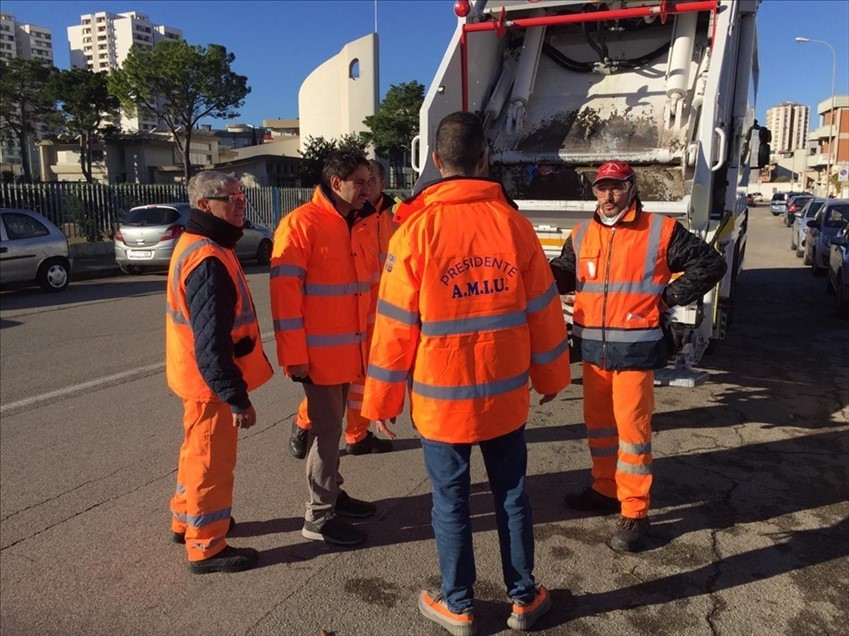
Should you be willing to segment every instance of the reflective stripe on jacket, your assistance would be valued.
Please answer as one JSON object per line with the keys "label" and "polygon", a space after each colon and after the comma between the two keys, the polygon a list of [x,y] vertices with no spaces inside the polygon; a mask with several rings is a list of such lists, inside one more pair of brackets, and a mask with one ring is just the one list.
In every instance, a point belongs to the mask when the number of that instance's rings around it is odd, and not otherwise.
{"label": "reflective stripe on jacket", "polygon": [[390,242],[389,254],[381,280],[376,325],[371,349],[362,414],[371,419],[394,417],[402,410],[405,390],[409,382],[412,419],[423,438],[452,443],[468,443],[495,438],[515,430],[526,422],[529,405],[529,379],[538,393],[556,393],[569,384],[570,374],[566,332],[557,293],[544,253],[530,223],[510,203],[499,184],[484,179],[450,178],[431,185],[420,193],[422,205],[405,218]]}
{"label": "reflective stripe on jacket", "polygon": [[351,382],[364,373],[367,348],[368,317],[372,306],[371,291],[380,274],[377,255],[376,218],[374,214],[356,220],[350,230],[346,219],[340,215],[320,187],[316,187],[312,200],[281,219],[275,234],[270,276],[271,304],[279,365],[286,366],[309,364],[309,375],[315,384],[330,385]]}
{"label": "reflective stripe on jacket", "polygon": [[166,299],[166,375],[169,388],[181,398],[202,402],[219,402],[220,400],[203,379],[197,364],[194,339],[186,297],[186,282],[189,276],[200,263],[210,257],[216,258],[225,265],[233,281],[237,295],[231,338],[234,344],[239,343],[238,352],[245,351],[244,355],[234,355],[234,362],[240,372],[249,392],[254,390],[270,379],[273,371],[263,352],[258,324],[252,299],[241,267],[233,251],[222,247],[209,238],[187,232],[180,237],[174,250],[169,269]]}
{"label": "reflective stripe on jacket", "polygon": [[660,322],[660,305],[663,291],[671,277],[666,254],[676,222],[667,216],[645,213],[634,204],[615,226],[606,226],[595,219],[578,224],[572,232],[572,243],[576,257],[576,293],[573,334],[576,344],[580,343],[583,359],[601,368],[610,370],[659,368],[664,366],[667,358]]}

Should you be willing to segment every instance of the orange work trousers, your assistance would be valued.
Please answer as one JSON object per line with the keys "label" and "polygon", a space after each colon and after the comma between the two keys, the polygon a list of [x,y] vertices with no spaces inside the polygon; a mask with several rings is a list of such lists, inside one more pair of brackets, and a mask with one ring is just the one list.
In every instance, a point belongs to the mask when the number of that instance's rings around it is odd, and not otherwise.
{"label": "orange work trousers", "polygon": [[622,517],[642,518],[647,516],[650,502],[649,493],[652,481],[651,419],[654,408],[654,370],[634,370],[608,371],[583,361],[583,373],[584,415],[592,464],[593,488],[603,495],[620,500]]}
{"label": "orange work trousers", "polygon": [[185,544],[189,561],[196,561],[212,557],[226,547],[226,534],[229,528],[233,495],[234,473],[237,455],[238,428],[234,427],[232,413],[229,405],[225,403],[206,403],[184,400],[184,440],[180,448],[176,491],[170,503],[172,514],[171,530],[185,534]]}
{"label": "orange work trousers", "polygon": [[[363,440],[366,436],[371,420],[362,417],[361,412],[364,389],[364,378],[359,378],[349,385],[346,414],[347,424],[344,432],[346,444],[353,444]],[[305,397],[299,405],[298,413],[295,420],[298,427],[305,430],[310,430],[311,424],[307,412],[307,401]]]}

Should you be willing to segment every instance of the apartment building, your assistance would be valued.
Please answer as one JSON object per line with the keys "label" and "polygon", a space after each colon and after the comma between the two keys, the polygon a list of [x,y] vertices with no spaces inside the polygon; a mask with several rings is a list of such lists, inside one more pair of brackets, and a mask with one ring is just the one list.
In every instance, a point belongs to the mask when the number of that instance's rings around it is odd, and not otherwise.
{"label": "apartment building", "polygon": [[30,59],[37,59],[53,65],[53,42],[51,29],[31,24],[18,23],[13,14],[5,13],[0,13],[0,59],[5,60],[13,58]]}
{"label": "apartment building", "polygon": [[782,154],[791,153],[798,149],[804,149],[807,141],[810,113],[810,107],[793,102],[785,102],[767,110],[766,125],[772,133],[771,149],[774,154]]}
{"label": "apartment building", "polygon": [[[95,72],[109,71],[120,67],[133,45],[152,48],[159,41],[165,39],[179,40],[183,38],[182,31],[173,27],[152,23],[146,14],[135,11],[116,14],[103,11],[97,13],[82,15],[80,25],[70,26],[67,30],[70,49],[70,62],[72,67],[89,69]],[[154,120],[122,112],[121,126],[124,131],[152,131],[161,123]]]}
{"label": "apartment building", "polygon": [[[6,61],[15,58],[40,60],[49,65],[53,65],[53,42],[51,29],[31,24],[17,22],[13,14],[0,12],[0,60]],[[20,174],[21,170],[21,152],[17,140],[0,140],[0,170]],[[30,150],[30,166],[37,166],[37,155],[34,145]]]}

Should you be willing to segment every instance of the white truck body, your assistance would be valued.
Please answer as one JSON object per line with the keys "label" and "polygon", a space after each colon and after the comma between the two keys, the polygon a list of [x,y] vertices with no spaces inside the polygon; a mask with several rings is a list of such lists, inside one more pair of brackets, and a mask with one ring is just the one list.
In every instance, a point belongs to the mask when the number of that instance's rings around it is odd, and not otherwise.
{"label": "white truck body", "polygon": [[748,213],[744,194],[749,179],[749,152],[757,71],[755,20],[759,0],[718,0],[686,2],[659,0],[615,0],[601,4],[570,0],[479,0],[466,18],[461,18],[426,96],[420,116],[420,135],[413,141],[413,167],[420,175],[417,186],[440,178],[430,158],[436,129],[442,117],[461,109],[479,113],[484,120],[489,144],[490,176],[501,181],[522,212],[533,222],[548,256],[557,255],[575,223],[591,217],[597,204],[590,185],[599,164],[612,160],[627,161],[637,173],[640,196],[647,211],[671,215],[723,253],[729,266],[726,278],[697,304],[676,309],[673,320],[678,352],[671,379],[684,377],[683,385],[694,383],[689,367],[698,362],[711,339],[723,339],[734,302],[735,283],[743,263]]}

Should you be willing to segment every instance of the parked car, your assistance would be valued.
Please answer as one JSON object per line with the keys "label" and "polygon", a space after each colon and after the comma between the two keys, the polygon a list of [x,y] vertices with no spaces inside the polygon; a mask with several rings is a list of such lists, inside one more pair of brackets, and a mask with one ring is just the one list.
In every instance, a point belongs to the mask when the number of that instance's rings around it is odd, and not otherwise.
{"label": "parked car", "polygon": [[[120,269],[126,273],[138,273],[145,270],[160,269],[167,269],[178,237],[182,234],[188,222],[190,207],[189,203],[178,203],[154,204],[135,207],[128,211],[118,226],[114,239],[115,259]],[[235,249],[237,257],[242,261],[255,260],[262,266],[270,263],[273,240],[273,232],[266,227],[252,223],[246,219],[243,235],[238,242]]]}
{"label": "parked car", "polygon": [[813,198],[813,195],[807,193],[792,196],[788,198],[784,215],[784,226],[791,227],[795,220],[795,216],[804,206],[807,202]]}
{"label": "parked car", "polygon": [[836,295],[838,316],[849,317],[849,221],[847,221],[839,232],[831,241],[829,256],[829,263],[827,275],[827,291]]}
{"label": "parked car", "polygon": [[813,275],[817,276],[825,273],[828,263],[831,244],[831,240],[840,230],[849,218],[849,199],[828,199],[822,206],[813,219],[807,222],[809,231],[805,240],[804,263],[811,265]]}
{"label": "parked car", "polygon": [[788,198],[799,194],[807,194],[802,192],[777,192],[772,197],[770,204],[770,210],[773,216],[776,216],[784,214],[786,210],[786,206]]}
{"label": "parked car", "polygon": [[0,216],[0,285],[6,286],[16,284],[38,284],[45,292],[57,292],[66,289],[70,281],[72,262],[68,241],[62,231],[43,215],[33,211],[20,209],[1,208]]}
{"label": "parked car", "polygon": [[752,197],[755,203],[761,203],[763,200],[763,194],[760,192],[752,192]]}
{"label": "parked car", "polygon": [[800,212],[795,215],[794,223],[791,229],[790,249],[795,251],[797,257],[801,258],[804,253],[805,242],[809,229],[806,223],[813,219],[826,200],[823,198],[812,197],[807,202]]}
{"label": "parked car", "polygon": [[746,202],[748,207],[756,207],[756,204],[755,199],[752,193],[747,193],[746,198]]}

